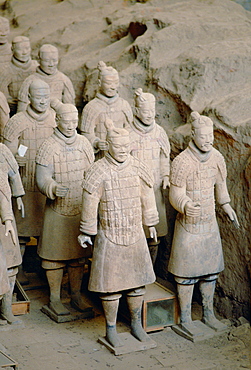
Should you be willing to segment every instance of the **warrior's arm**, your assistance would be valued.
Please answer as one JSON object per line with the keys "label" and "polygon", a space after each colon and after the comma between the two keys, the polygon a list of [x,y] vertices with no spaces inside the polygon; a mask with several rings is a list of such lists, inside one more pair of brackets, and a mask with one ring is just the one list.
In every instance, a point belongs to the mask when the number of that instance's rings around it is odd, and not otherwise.
{"label": "warrior's arm", "polygon": [[64,80],[64,88],[63,92],[62,101],[64,103],[69,103],[75,105],[75,93],[72,82],[71,81],[67,76],[65,76]]}
{"label": "warrior's arm", "polygon": [[185,185],[181,187],[177,186],[176,186],[171,183],[170,186],[169,195],[169,199],[171,204],[179,213],[184,214],[185,212],[185,206],[188,202],[192,202],[192,201],[186,194],[186,187]]}
{"label": "warrior's arm", "polygon": [[48,166],[41,165],[37,163],[36,166],[36,180],[38,188],[42,194],[53,200],[56,198],[55,191],[55,187],[57,186],[57,182],[53,179],[54,169],[52,164],[46,165]]}
{"label": "warrior's arm", "polygon": [[91,194],[85,190],[83,190],[82,201],[82,208],[80,225],[80,229],[81,233],[86,234],[90,236],[96,235],[97,233],[98,207],[100,199],[97,192],[95,192]]}
{"label": "warrior's arm", "polygon": [[141,200],[142,210],[143,224],[149,227],[156,225],[159,223],[159,217],[156,205],[156,202],[153,187],[149,186],[146,182],[142,181],[141,182]]}

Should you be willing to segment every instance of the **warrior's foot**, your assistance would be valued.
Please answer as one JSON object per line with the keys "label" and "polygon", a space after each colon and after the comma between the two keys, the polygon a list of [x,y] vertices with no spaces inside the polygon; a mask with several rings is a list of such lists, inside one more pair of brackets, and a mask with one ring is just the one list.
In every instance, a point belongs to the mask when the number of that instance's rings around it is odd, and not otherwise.
{"label": "warrior's foot", "polygon": [[211,328],[216,331],[223,331],[227,330],[228,327],[220,321],[213,315],[211,315],[207,317],[203,317],[202,320],[203,323]]}
{"label": "warrior's foot", "polygon": [[71,306],[75,309],[81,312],[85,312],[92,311],[93,307],[89,305],[81,295],[80,295],[76,297],[72,297],[71,302]]}
{"label": "warrior's foot", "polygon": [[23,321],[19,319],[14,316],[10,310],[7,312],[1,313],[2,319],[4,319],[3,321],[7,320],[7,323],[12,325],[12,324],[14,325],[23,323],[21,322]]}
{"label": "warrior's foot", "polygon": [[50,300],[49,305],[48,305],[51,310],[57,315],[59,316],[64,315],[69,315],[70,313],[70,311],[64,306],[60,300]]}
{"label": "warrior's foot", "polygon": [[107,326],[106,329],[106,336],[105,338],[114,348],[123,346],[123,343],[119,337],[116,330],[116,326],[115,325],[113,326]]}
{"label": "warrior's foot", "polygon": [[198,329],[196,325],[195,325],[192,320],[191,322],[184,322],[180,324],[181,327],[183,331],[192,336],[198,336],[203,335],[203,332]]}
{"label": "warrior's foot", "polygon": [[144,330],[141,324],[137,324],[133,325],[132,323],[131,328],[131,334],[138,340],[142,342],[145,342],[151,340],[151,339],[147,333]]}

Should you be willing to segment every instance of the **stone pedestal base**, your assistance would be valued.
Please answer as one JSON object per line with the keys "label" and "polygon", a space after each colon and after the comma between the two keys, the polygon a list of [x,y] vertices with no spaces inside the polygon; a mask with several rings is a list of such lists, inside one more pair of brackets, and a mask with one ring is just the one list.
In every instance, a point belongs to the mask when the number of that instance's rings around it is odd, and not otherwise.
{"label": "stone pedestal base", "polygon": [[66,315],[58,315],[49,308],[48,305],[44,305],[41,309],[41,311],[51,318],[53,320],[58,323],[69,322],[87,318],[93,318],[94,316],[94,312],[92,308],[88,311],[84,312],[80,312],[75,310],[68,304],[64,304],[66,308],[70,311],[70,314]]}
{"label": "stone pedestal base", "polygon": [[156,342],[152,340],[152,339],[146,342],[141,342],[129,333],[128,332],[119,334],[119,336],[124,345],[120,347],[114,347],[109,343],[107,341],[104,337],[99,337],[98,342],[102,344],[111,351],[115,355],[121,355],[139,351],[147,350],[153,348],[157,346]]}
{"label": "stone pedestal base", "polygon": [[193,335],[184,330],[181,326],[182,325],[178,325],[172,326],[172,328],[176,333],[193,342],[197,342],[212,338],[213,337],[217,335],[221,334],[227,331],[228,329],[227,327],[224,329],[220,331],[216,331],[204,324],[199,320],[194,320],[193,322],[196,327],[197,331],[197,333]]}

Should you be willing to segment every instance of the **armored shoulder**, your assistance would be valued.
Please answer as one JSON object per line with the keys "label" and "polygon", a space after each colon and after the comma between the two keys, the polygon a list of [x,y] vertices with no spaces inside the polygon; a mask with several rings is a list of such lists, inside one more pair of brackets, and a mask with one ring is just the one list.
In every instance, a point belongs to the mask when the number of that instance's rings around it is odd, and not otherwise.
{"label": "armored shoulder", "polygon": [[0,156],[4,158],[4,159],[8,164],[15,174],[16,173],[18,172],[18,165],[12,153],[8,147],[2,143],[0,143]]}
{"label": "armored shoulder", "polygon": [[133,119],[133,115],[132,110],[130,105],[125,99],[121,98],[119,99],[122,99],[123,104],[122,102],[123,111],[127,119],[128,123],[132,123]]}
{"label": "armored shoulder", "polygon": [[94,158],[94,153],[93,148],[89,141],[85,136],[81,135],[78,134],[78,140],[80,144],[81,150],[81,151],[85,152],[85,153],[90,164],[94,162],[95,156]]}
{"label": "armored shoulder", "polygon": [[8,115],[10,111],[9,106],[6,99],[5,95],[0,91],[0,108],[4,113],[4,114]]}
{"label": "armored shoulder", "polygon": [[105,158],[103,158],[93,163],[86,173],[83,180],[82,185],[83,189],[87,191],[87,192],[91,194],[97,190],[105,178],[109,169],[107,164]]}
{"label": "armored shoulder", "polygon": [[44,166],[48,166],[51,162],[51,159],[58,148],[58,145],[56,141],[51,137],[50,137],[44,141],[40,146],[37,152],[35,162],[36,160],[36,163]]}
{"label": "armored shoulder", "polygon": [[81,132],[89,132],[91,127],[93,123],[102,111],[103,110],[102,107],[101,101],[98,100],[100,99],[95,98],[86,104],[82,112],[81,120],[81,124],[80,128]]}
{"label": "armored shoulder", "polygon": [[223,156],[219,151],[214,148],[212,148],[214,157],[215,155],[217,166],[218,168],[220,173],[223,180],[226,179],[227,175],[227,172],[225,160]]}
{"label": "armored shoulder", "polygon": [[170,183],[174,185],[180,187],[184,186],[185,182],[186,184],[186,179],[191,170],[190,163],[191,163],[191,159],[188,153],[187,149],[186,149],[178,155],[173,161],[171,165],[170,178]]}
{"label": "armored shoulder", "polygon": [[154,179],[151,173],[151,171],[143,162],[132,156],[131,155],[132,165],[138,174],[141,179],[150,187],[153,187],[154,183]]}
{"label": "armored shoulder", "polygon": [[10,118],[10,120],[9,120],[4,128],[3,135],[4,139],[5,139],[11,142],[12,141],[18,137],[19,137],[20,133],[24,130],[25,126],[23,123],[25,119],[24,113],[23,112],[19,112]]}
{"label": "armored shoulder", "polygon": [[160,146],[163,151],[165,156],[169,159],[170,153],[170,145],[168,137],[165,131],[162,127],[157,124],[156,123],[156,127],[158,138],[158,142]]}

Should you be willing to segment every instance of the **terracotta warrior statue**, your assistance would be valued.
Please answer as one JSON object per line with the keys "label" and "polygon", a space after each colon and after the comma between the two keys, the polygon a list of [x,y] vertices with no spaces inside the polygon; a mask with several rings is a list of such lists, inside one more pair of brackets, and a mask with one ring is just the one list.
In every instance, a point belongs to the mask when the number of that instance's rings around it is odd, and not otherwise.
{"label": "terracotta warrior statue", "polygon": [[94,160],[93,148],[87,139],[76,132],[78,121],[78,111],[73,105],[59,103],[56,118],[58,126],[50,137],[44,141],[38,151],[36,159],[36,177],[38,188],[47,198],[44,217],[43,228],[38,250],[38,254],[42,259],[42,267],[46,270],[50,291],[50,297],[49,308],[58,315],[65,315],[70,313],[65,306],[61,303],[60,292],[64,267],[68,265],[68,270],[71,292],[71,305],[79,311],[89,310],[91,307],[86,305],[81,295],[80,291],[84,269],[85,258],[90,257],[91,252],[90,248],[82,249],[78,243],[79,225],[81,212],[82,194],[82,183],[84,174],[90,166]]}
{"label": "terracotta warrior statue", "polygon": [[[36,186],[35,179],[35,161],[36,151],[44,140],[52,134],[56,126],[55,117],[55,113],[50,107],[50,90],[48,84],[41,80],[37,79],[31,83],[29,90],[29,97],[30,103],[27,107],[25,112],[20,112],[11,117],[3,132],[4,142],[14,155],[19,165],[19,169],[26,194],[24,201],[26,213],[25,220],[20,216],[14,206],[14,211],[17,224],[20,244],[22,253],[24,253],[25,245],[29,241],[31,236],[38,237],[41,231],[45,198],[39,191]],[[25,282],[24,277],[18,277]]]}
{"label": "terracotta warrior statue", "polygon": [[[22,322],[13,316],[12,312],[12,298],[16,277],[18,270],[18,266],[22,263],[22,259],[20,251],[20,247],[18,242],[16,225],[11,206],[11,196],[17,200],[17,207],[21,212],[24,217],[24,208],[22,200],[22,196],[24,195],[24,190],[18,169],[18,165],[12,153],[4,144],[0,143],[0,181],[1,187],[0,202],[1,204],[1,197],[3,194],[8,202],[8,211],[11,215],[11,233],[6,233],[6,225],[0,225],[0,233],[1,249],[3,250],[7,268],[7,274],[10,288],[8,292],[5,293],[0,304],[0,313],[2,318],[6,320],[10,325]],[[0,212],[2,220],[2,213]]]}
{"label": "terracotta warrior statue", "polygon": [[[10,28],[9,21],[8,19],[4,17],[0,17],[0,72],[1,74],[10,61],[12,56],[11,45],[8,41],[8,37],[10,33]],[[1,77],[0,75],[0,79],[1,81]]]}
{"label": "terracotta warrior statue", "polygon": [[178,295],[181,311],[181,329],[192,337],[200,334],[191,317],[191,306],[194,284],[199,282],[200,291],[202,296],[203,310],[202,322],[216,331],[225,330],[225,325],[215,318],[213,307],[213,299],[217,277],[224,267],[221,239],[215,213],[215,201],[220,204],[223,210],[238,228],[239,225],[236,215],[230,204],[230,199],[227,188],[226,181],[227,173],[224,159],[220,152],[212,147],[214,139],[213,124],[211,119],[196,112],[192,112],[192,138],[187,148],[175,158],[171,166],[170,183],[170,201],[172,205],[178,212],[177,216],[169,265],[169,271],[174,274],[177,285]]}
{"label": "terracotta warrior statue", "polygon": [[159,223],[156,227],[158,238],[157,245],[155,241],[149,238],[149,233],[146,227],[145,231],[153,263],[154,265],[157,255],[159,239],[167,234],[167,226],[165,202],[163,190],[170,186],[169,180],[170,160],[170,144],[165,130],[155,122],[155,98],[153,94],[143,92],[141,88],[138,88],[135,93],[135,113],[133,122],[130,130],[131,154],[146,164],[152,171],[154,178],[154,190],[159,216]]}
{"label": "terracotta warrior statue", "polygon": [[9,119],[9,115],[10,111],[8,103],[6,98],[4,94],[0,91],[0,139],[2,142],[2,138],[3,130],[5,126]]}
{"label": "terracotta warrior statue", "polygon": [[28,37],[22,36],[16,36],[12,42],[12,53],[13,53],[11,61],[7,68],[2,72],[2,76],[0,86],[0,90],[4,93],[7,98],[9,106],[11,111],[10,116],[14,115],[17,112],[18,94],[21,86],[24,81],[29,75],[34,74],[38,65],[37,61],[31,59],[31,50],[30,41]]}
{"label": "terracotta warrior statue", "polygon": [[106,340],[115,348],[123,345],[116,330],[116,319],[121,292],[126,291],[128,305],[131,317],[131,334],[140,341],[148,341],[149,337],[142,328],[141,319],[141,312],[145,285],[153,283],[155,279],[153,268],[142,224],[149,227],[150,237],[157,239],[156,231],[154,227],[158,222],[158,214],[155,201],[153,187],[154,182],[148,168],[136,158],[130,155],[130,140],[128,131],[121,128],[112,128],[109,120],[105,124],[110,126],[107,136],[108,150],[103,158],[94,163],[86,174],[83,183],[83,196],[82,211],[79,241],[83,247],[91,243],[91,236],[96,235],[95,240],[89,284],[89,291],[99,292],[101,297],[106,321]]}
{"label": "terracotta warrior statue", "polygon": [[[88,103],[84,108],[82,113],[80,129],[82,135],[85,135],[94,147],[95,152],[106,150],[107,148],[106,137],[107,131],[105,125],[106,118],[111,119],[116,127],[124,128],[128,128],[130,123],[132,122],[133,116],[129,103],[118,95],[119,77],[117,70],[110,66],[106,66],[106,64],[101,60],[98,64],[99,76],[98,80],[99,90],[95,98]],[[101,152],[98,157],[102,157],[103,152]]]}
{"label": "terracotta warrior statue", "polygon": [[40,47],[39,54],[39,66],[36,68],[36,72],[25,79],[19,91],[18,100],[18,111],[25,111],[29,101],[28,95],[30,83],[36,79],[41,79],[49,85],[50,89],[51,99],[57,99],[64,103],[69,103],[74,104],[75,100],[75,94],[73,86],[71,80],[63,73],[59,71],[57,67],[59,62],[58,49],[54,46],[49,44],[45,44]]}

